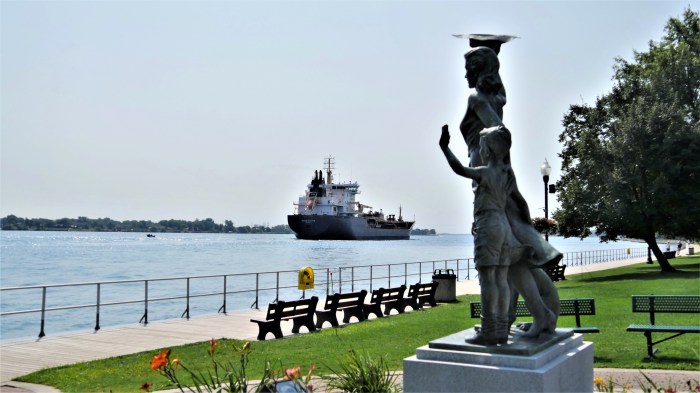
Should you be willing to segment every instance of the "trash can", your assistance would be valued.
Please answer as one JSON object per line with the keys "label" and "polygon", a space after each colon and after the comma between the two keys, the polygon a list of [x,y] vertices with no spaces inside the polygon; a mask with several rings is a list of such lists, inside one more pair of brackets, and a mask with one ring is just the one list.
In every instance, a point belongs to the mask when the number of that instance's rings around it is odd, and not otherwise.
{"label": "trash can", "polygon": [[688,249],[688,255],[694,255],[694,248],[693,246],[689,246]]}
{"label": "trash can", "polygon": [[456,300],[456,276],[452,269],[435,269],[432,278],[438,284],[435,295],[435,300],[438,302],[452,302]]}

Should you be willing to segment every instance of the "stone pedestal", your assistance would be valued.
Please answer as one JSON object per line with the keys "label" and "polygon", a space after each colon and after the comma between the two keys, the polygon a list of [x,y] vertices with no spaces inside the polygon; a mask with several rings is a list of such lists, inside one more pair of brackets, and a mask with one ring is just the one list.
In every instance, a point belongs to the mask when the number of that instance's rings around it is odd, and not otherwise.
{"label": "stone pedestal", "polygon": [[432,341],[429,345],[418,348],[416,355],[404,359],[404,373],[403,380],[405,392],[584,392],[589,393],[593,392],[593,343],[584,342],[581,334],[573,334],[570,330],[558,329],[556,333],[535,339],[527,339],[512,335],[508,344],[495,346],[480,346],[466,343],[464,339],[474,334],[474,329],[470,329]]}

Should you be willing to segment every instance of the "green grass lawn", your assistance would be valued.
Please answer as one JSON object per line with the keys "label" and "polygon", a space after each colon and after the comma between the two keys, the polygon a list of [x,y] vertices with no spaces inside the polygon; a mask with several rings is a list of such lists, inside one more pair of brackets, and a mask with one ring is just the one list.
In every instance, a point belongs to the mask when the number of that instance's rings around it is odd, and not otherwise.
{"label": "green grass lawn", "polygon": [[[556,282],[561,298],[590,297],[596,300],[596,316],[582,316],[582,325],[600,327],[601,334],[585,334],[584,340],[594,342],[595,367],[618,368],[700,370],[700,335],[692,334],[682,336],[655,346],[660,351],[655,358],[648,358],[643,333],[626,333],[626,327],[633,323],[648,323],[648,315],[631,313],[631,295],[700,294],[700,256],[672,259],[672,265],[680,270],[676,273],[660,273],[657,265],[640,264],[621,268],[569,276],[566,281]],[[415,349],[433,340],[471,327],[479,321],[468,317],[468,302],[478,300],[478,296],[459,296],[458,302],[440,305],[434,308],[348,325],[337,329],[327,328],[315,333],[299,335],[278,340],[254,341],[248,369],[250,379],[260,378],[266,360],[273,361],[276,370],[300,365],[304,373],[312,363],[318,366],[316,374],[328,373],[330,369],[339,369],[350,348],[375,358],[383,357],[391,369],[402,369],[402,359],[415,354]],[[140,353],[39,371],[19,378],[20,381],[51,385],[65,392],[87,392],[91,391],[136,392],[144,381],[154,383],[153,390],[172,388],[165,379],[149,368],[150,360],[159,351],[149,351]],[[209,342],[173,347],[171,358],[177,357],[190,368],[205,370],[209,362],[207,351]],[[657,323],[699,325],[700,314],[657,314]],[[216,356],[236,362],[231,347],[234,342],[240,346],[240,341],[222,340]],[[561,317],[558,326],[574,326],[574,317]]]}

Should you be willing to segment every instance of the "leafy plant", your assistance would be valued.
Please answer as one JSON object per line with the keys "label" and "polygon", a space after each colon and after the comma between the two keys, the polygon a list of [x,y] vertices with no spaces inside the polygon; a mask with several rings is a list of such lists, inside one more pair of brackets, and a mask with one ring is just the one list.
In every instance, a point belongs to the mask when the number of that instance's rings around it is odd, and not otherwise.
{"label": "leafy plant", "polygon": [[[645,384],[643,380],[637,379],[637,383],[639,386],[641,391],[645,393],[678,393],[678,385],[671,383],[666,387],[659,387],[650,377],[640,370],[640,372],[648,384]],[[594,378],[594,383],[598,392],[610,393],[614,393],[616,385],[621,387],[620,393],[628,393],[633,388],[630,384],[623,385],[615,383],[611,377],[606,381],[599,377]],[[697,380],[690,381],[686,381],[688,392],[700,392],[700,385]]]}
{"label": "leafy plant", "polygon": [[534,227],[539,233],[553,235],[557,235],[558,228],[556,220],[550,218],[538,217],[533,217],[532,222]]}
{"label": "leafy plant", "polygon": [[[215,356],[219,342],[211,338],[208,350],[211,366],[206,372],[189,369],[179,358],[170,359],[171,349],[163,349],[159,354],[153,357],[150,365],[151,369],[157,371],[183,392],[185,388],[190,392],[206,392],[210,393],[229,392],[246,393],[248,389],[248,379],[246,371],[249,361],[249,356],[252,351],[251,342],[245,342],[242,347],[233,346],[233,350],[239,354],[239,361],[236,366],[230,361],[223,363],[217,360]],[[260,392],[267,388],[274,390],[274,385],[270,382],[274,379],[271,364],[266,361],[262,379],[255,391]],[[180,367],[189,374],[195,387],[184,386],[177,375],[177,371]],[[140,386],[142,390],[150,391],[151,384],[147,382]]]}
{"label": "leafy plant", "polygon": [[351,349],[348,356],[350,361],[341,364],[339,371],[331,369],[332,374],[321,377],[327,384],[328,389],[337,389],[347,392],[380,393],[390,393],[399,392],[400,388],[396,384],[396,373],[389,370],[389,369],[382,356],[377,362],[368,355],[364,356],[355,352]]}

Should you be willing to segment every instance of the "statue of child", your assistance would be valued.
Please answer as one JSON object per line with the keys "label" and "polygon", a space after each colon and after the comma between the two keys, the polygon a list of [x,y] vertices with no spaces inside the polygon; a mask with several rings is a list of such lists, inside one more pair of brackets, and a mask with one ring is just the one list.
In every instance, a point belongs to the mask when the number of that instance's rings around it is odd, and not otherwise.
{"label": "statue of child", "polygon": [[505,162],[511,145],[511,134],[504,126],[486,128],[480,132],[479,153],[486,166],[464,167],[448,147],[450,136],[447,124],[442,129],[442,133],[439,144],[452,170],[458,175],[472,179],[476,182],[474,208],[475,233],[474,238],[474,252],[476,267],[479,272],[482,308],[481,327],[477,335],[466,341],[474,344],[493,345],[507,341],[509,329],[508,311],[510,302],[510,291],[508,283],[508,268],[511,263],[511,255],[513,243],[513,235],[505,212],[507,200],[515,186],[515,179],[511,166]]}

